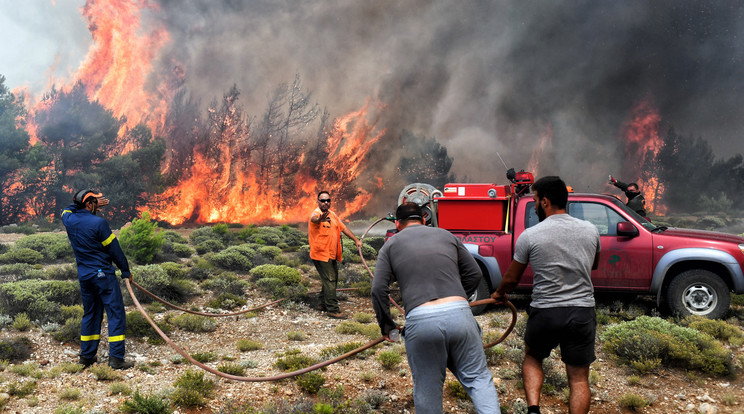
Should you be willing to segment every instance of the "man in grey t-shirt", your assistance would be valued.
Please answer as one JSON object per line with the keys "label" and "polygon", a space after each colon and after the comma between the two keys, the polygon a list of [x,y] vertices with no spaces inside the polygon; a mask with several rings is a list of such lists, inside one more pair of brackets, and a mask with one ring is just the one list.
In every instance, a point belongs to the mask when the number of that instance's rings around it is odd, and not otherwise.
{"label": "man in grey t-shirt", "polygon": [[556,346],[560,345],[562,359],[565,364],[570,387],[569,410],[572,414],[589,412],[590,392],[588,383],[589,365],[595,360],[594,347],[596,328],[595,304],[590,276],[592,270],[597,268],[600,249],[599,231],[591,223],[569,216],[566,212],[568,194],[565,183],[558,176],[548,176],[536,181],[532,187],[537,215],[541,222],[537,225],[524,231],[517,240],[513,260],[492,298],[499,302],[506,301],[506,294],[516,288],[528,263],[532,266],[534,277],[533,289],[525,337],[525,358],[523,366],[523,378],[529,413],[539,413],[540,391],[544,377],[542,362]]}

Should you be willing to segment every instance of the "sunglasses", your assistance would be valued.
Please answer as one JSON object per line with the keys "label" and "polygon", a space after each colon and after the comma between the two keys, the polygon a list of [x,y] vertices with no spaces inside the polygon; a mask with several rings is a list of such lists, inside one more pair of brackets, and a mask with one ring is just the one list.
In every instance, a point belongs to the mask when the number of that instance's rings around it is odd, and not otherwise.
{"label": "sunglasses", "polygon": [[330,203],[331,201],[330,197],[329,199],[319,199],[317,200],[321,203]]}

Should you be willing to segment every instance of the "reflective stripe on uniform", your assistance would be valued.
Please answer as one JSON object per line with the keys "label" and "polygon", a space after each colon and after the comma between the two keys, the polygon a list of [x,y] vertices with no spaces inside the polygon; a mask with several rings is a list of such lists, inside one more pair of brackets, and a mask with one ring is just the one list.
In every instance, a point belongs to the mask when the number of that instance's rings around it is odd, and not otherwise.
{"label": "reflective stripe on uniform", "polygon": [[109,337],[109,342],[113,342],[124,341],[125,339],[125,335],[119,335],[115,336]]}
{"label": "reflective stripe on uniform", "polygon": [[115,239],[115,235],[112,233],[107,239],[102,242],[102,244],[104,247],[108,245]]}
{"label": "reflective stripe on uniform", "polygon": [[61,216],[63,216],[67,213],[72,213],[72,211],[70,210],[65,209],[67,210],[63,210]]}
{"label": "reflective stripe on uniform", "polygon": [[100,335],[98,334],[94,335],[81,335],[81,341],[85,341],[100,340]]}

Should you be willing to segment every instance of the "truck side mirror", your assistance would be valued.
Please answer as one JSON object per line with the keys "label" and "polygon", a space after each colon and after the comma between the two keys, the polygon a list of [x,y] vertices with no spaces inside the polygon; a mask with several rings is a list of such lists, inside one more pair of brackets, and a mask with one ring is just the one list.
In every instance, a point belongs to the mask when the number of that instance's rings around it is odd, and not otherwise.
{"label": "truck side mirror", "polygon": [[617,235],[623,237],[638,237],[639,233],[638,229],[630,222],[621,222],[617,223]]}

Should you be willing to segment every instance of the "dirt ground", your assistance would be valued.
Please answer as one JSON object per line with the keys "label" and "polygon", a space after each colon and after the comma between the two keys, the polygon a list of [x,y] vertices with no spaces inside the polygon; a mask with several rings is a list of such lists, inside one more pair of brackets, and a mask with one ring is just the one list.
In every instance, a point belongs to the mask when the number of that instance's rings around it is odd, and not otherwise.
{"label": "dirt ground", "polygon": [[[28,337],[33,345],[33,353],[27,362],[39,364],[43,375],[37,379],[35,393],[25,397],[10,397],[2,412],[15,413],[48,413],[77,411],[59,411],[61,407],[73,407],[81,412],[117,412],[122,402],[131,397],[111,393],[112,382],[122,382],[131,389],[150,394],[171,392],[177,379],[191,368],[188,363],[174,363],[177,353],[167,345],[153,345],[143,340],[127,338],[127,356],[138,363],[135,368],[123,372],[117,381],[100,381],[88,370],[77,373],[52,375],[53,369],[63,363],[76,362],[79,349],[75,344],[59,343],[37,326],[21,333],[6,325],[0,335],[5,340],[20,336]],[[335,329],[342,321],[331,319],[313,308],[312,299],[307,303],[291,303],[269,308],[253,317],[216,318],[218,325],[216,332],[192,333],[176,329],[170,334],[173,341],[191,354],[198,352],[214,352],[220,357],[207,365],[214,367],[227,360],[248,361],[256,368],[247,369],[246,376],[256,378],[276,375],[282,372],[275,365],[278,355],[291,349],[299,349],[303,354],[318,358],[323,349],[349,342],[365,342],[370,339],[358,334],[338,334]],[[638,411],[646,413],[744,413],[744,367],[738,365],[736,378],[716,378],[700,373],[668,368],[628,381],[633,373],[613,360],[598,343],[596,349],[598,359],[592,366],[592,413],[625,413],[619,402],[624,395],[631,393],[649,399],[650,405]],[[404,352],[403,345],[386,343],[374,347],[374,354],[361,358],[352,358],[330,366],[322,371],[327,389],[343,388],[345,400],[374,394],[383,397],[384,402],[375,409],[380,413],[413,413],[411,375],[405,357],[399,366],[391,370],[383,369],[375,356],[379,351],[393,349]],[[204,407],[191,409],[175,408],[176,413],[232,413],[237,407],[258,409],[270,403],[284,402],[290,406],[302,400],[316,400],[317,396],[305,394],[293,379],[274,382],[226,380],[206,373],[216,384],[214,394]],[[490,366],[501,402],[509,413],[519,412],[524,400],[517,358],[503,357]],[[485,333],[500,334],[510,321],[510,313],[503,308],[492,308],[476,317]],[[357,313],[374,314],[369,299],[342,293],[342,310],[351,316]],[[564,394],[560,390],[542,398],[542,413],[568,413]],[[445,388],[444,407],[446,413],[472,413],[472,404],[457,398]],[[9,366],[0,376],[0,390],[5,391],[10,383],[21,383],[32,380],[10,371]],[[236,345],[241,338],[262,342],[263,350],[240,352]],[[519,349],[521,338],[515,332],[501,345],[507,349]],[[252,290],[247,307],[264,304],[269,300]],[[195,298],[187,307],[199,307],[212,297],[206,293]],[[98,358],[105,363],[107,350],[104,327]],[[8,244],[23,236],[14,234],[0,234],[0,242]],[[80,398],[64,400],[65,390],[80,389]],[[735,361],[741,364],[744,347],[731,349]],[[311,268],[304,276],[316,288],[320,287]],[[288,332],[304,332],[305,340],[289,340]],[[521,318],[528,300],[515,300]],[[639,306],[647,308],[650,299],[642,298]],[[607,307],[614,299],[609,297],[600,299]],[[446,381],[456,381],[449,372]],[[154,315],[157,321],[164,313]],[[563,369],[558,360],[556,366]]]}

